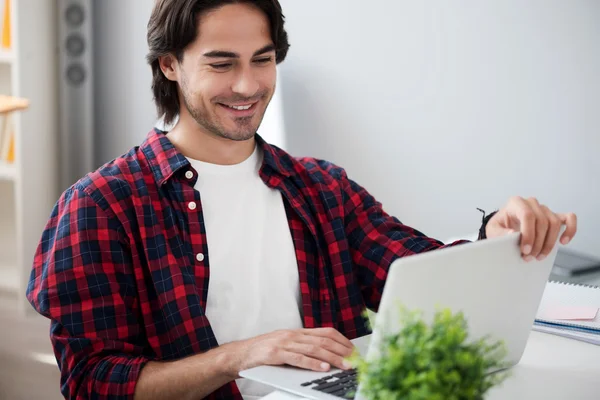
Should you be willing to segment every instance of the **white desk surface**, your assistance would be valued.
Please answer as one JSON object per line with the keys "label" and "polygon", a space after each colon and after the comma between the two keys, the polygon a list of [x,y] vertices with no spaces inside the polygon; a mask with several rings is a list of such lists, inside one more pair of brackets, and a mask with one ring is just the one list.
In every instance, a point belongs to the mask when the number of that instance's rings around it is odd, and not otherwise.
{"label": "white desk surface", "polygon": [[[600,346],[548,334],[532,331],[524,354],[519,364],[511,369],[511,376],[499,386],[489,390],[485,400],[512,400],[529,399],[552,400],[600,400]],[[274,392],[262,399],[269,400],[294,400],[299,398],[285,393]]]}

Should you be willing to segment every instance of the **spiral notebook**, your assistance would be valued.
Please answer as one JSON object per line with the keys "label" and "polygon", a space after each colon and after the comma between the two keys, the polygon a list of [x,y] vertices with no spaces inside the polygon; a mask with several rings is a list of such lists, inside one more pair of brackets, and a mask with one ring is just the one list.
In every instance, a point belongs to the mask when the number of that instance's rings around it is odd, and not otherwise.
{"label": "spiral notebook", "polygon": [[[600,287],[551,281],[547,283],[537,314],[534,325],[535,330],[557,334],[600,344]],[[558,308],[571,310],[573,316],[565,315],[565,311],[554,314],[564,314],[562,318],[547,318]]]}

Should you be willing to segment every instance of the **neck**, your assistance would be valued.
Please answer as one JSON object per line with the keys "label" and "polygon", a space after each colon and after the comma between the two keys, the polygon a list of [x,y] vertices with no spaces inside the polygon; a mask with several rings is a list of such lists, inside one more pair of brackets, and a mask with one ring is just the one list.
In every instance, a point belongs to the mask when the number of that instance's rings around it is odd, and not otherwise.
{"label": "neck", "polygon": [[188,115],[180,114],[180,119],[176,125],[172,130],[168,132],[168,137],[171,142],[180,153],[189,158],[209,163],[221,165],[234,165],[242,162],[252,155],[256,145],[255,137],[244,141],[236,141],[218,136],[204,130]]}

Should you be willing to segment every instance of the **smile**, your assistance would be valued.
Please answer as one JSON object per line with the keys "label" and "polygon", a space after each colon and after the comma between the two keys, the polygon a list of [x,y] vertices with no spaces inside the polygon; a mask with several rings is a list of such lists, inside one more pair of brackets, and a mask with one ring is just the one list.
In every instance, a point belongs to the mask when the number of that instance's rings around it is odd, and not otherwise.
{"label": "smile", "polygon": [[236,116],[248,116],[253,114],[257,106],[258,102],[254,102],[256,103],[245,104],[231,105],[219,103],[220,106],[232,113]]}
{"label": "smile", "polygon": [[251,108],[253,104],[249,104],[251,105],[237,106],[227,106],[229,107],[236,110],[247,110]]}

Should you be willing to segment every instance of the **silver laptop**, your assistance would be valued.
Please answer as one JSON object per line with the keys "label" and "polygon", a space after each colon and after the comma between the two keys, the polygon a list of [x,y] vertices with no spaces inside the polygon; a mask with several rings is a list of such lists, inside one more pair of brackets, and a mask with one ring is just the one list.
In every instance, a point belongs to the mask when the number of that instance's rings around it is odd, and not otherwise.
{"label": "silver laptop", "polygon": [[[519,246],[520,234],[515,233],[503,237],[484,240],[398,259],[391,265],[372,334],[352,341],[360,352],[366,358],[377,357],[380,338],[385,334],[398,332],[401,328],[399,321],[398,304],[402,304],[408,308],[421,310],[425,319],[430,322],[439,306],[448,307],[454,312],[462,311],[469,325],[470,339],[475,340],[487,335],[494,339],[504,341],[508,352],[506,361],[512,366],[518,363],[522,356],[558,249],[558,243],[550,255],[543,261],[526,262],[522,259]],[[333,399],[359,397],[361,387],[357,387],[355,370],[346,371],[335,369],[325,372],[315,372],[288,366],[261,366],[240,372],[241,376],[308,399]]]}

